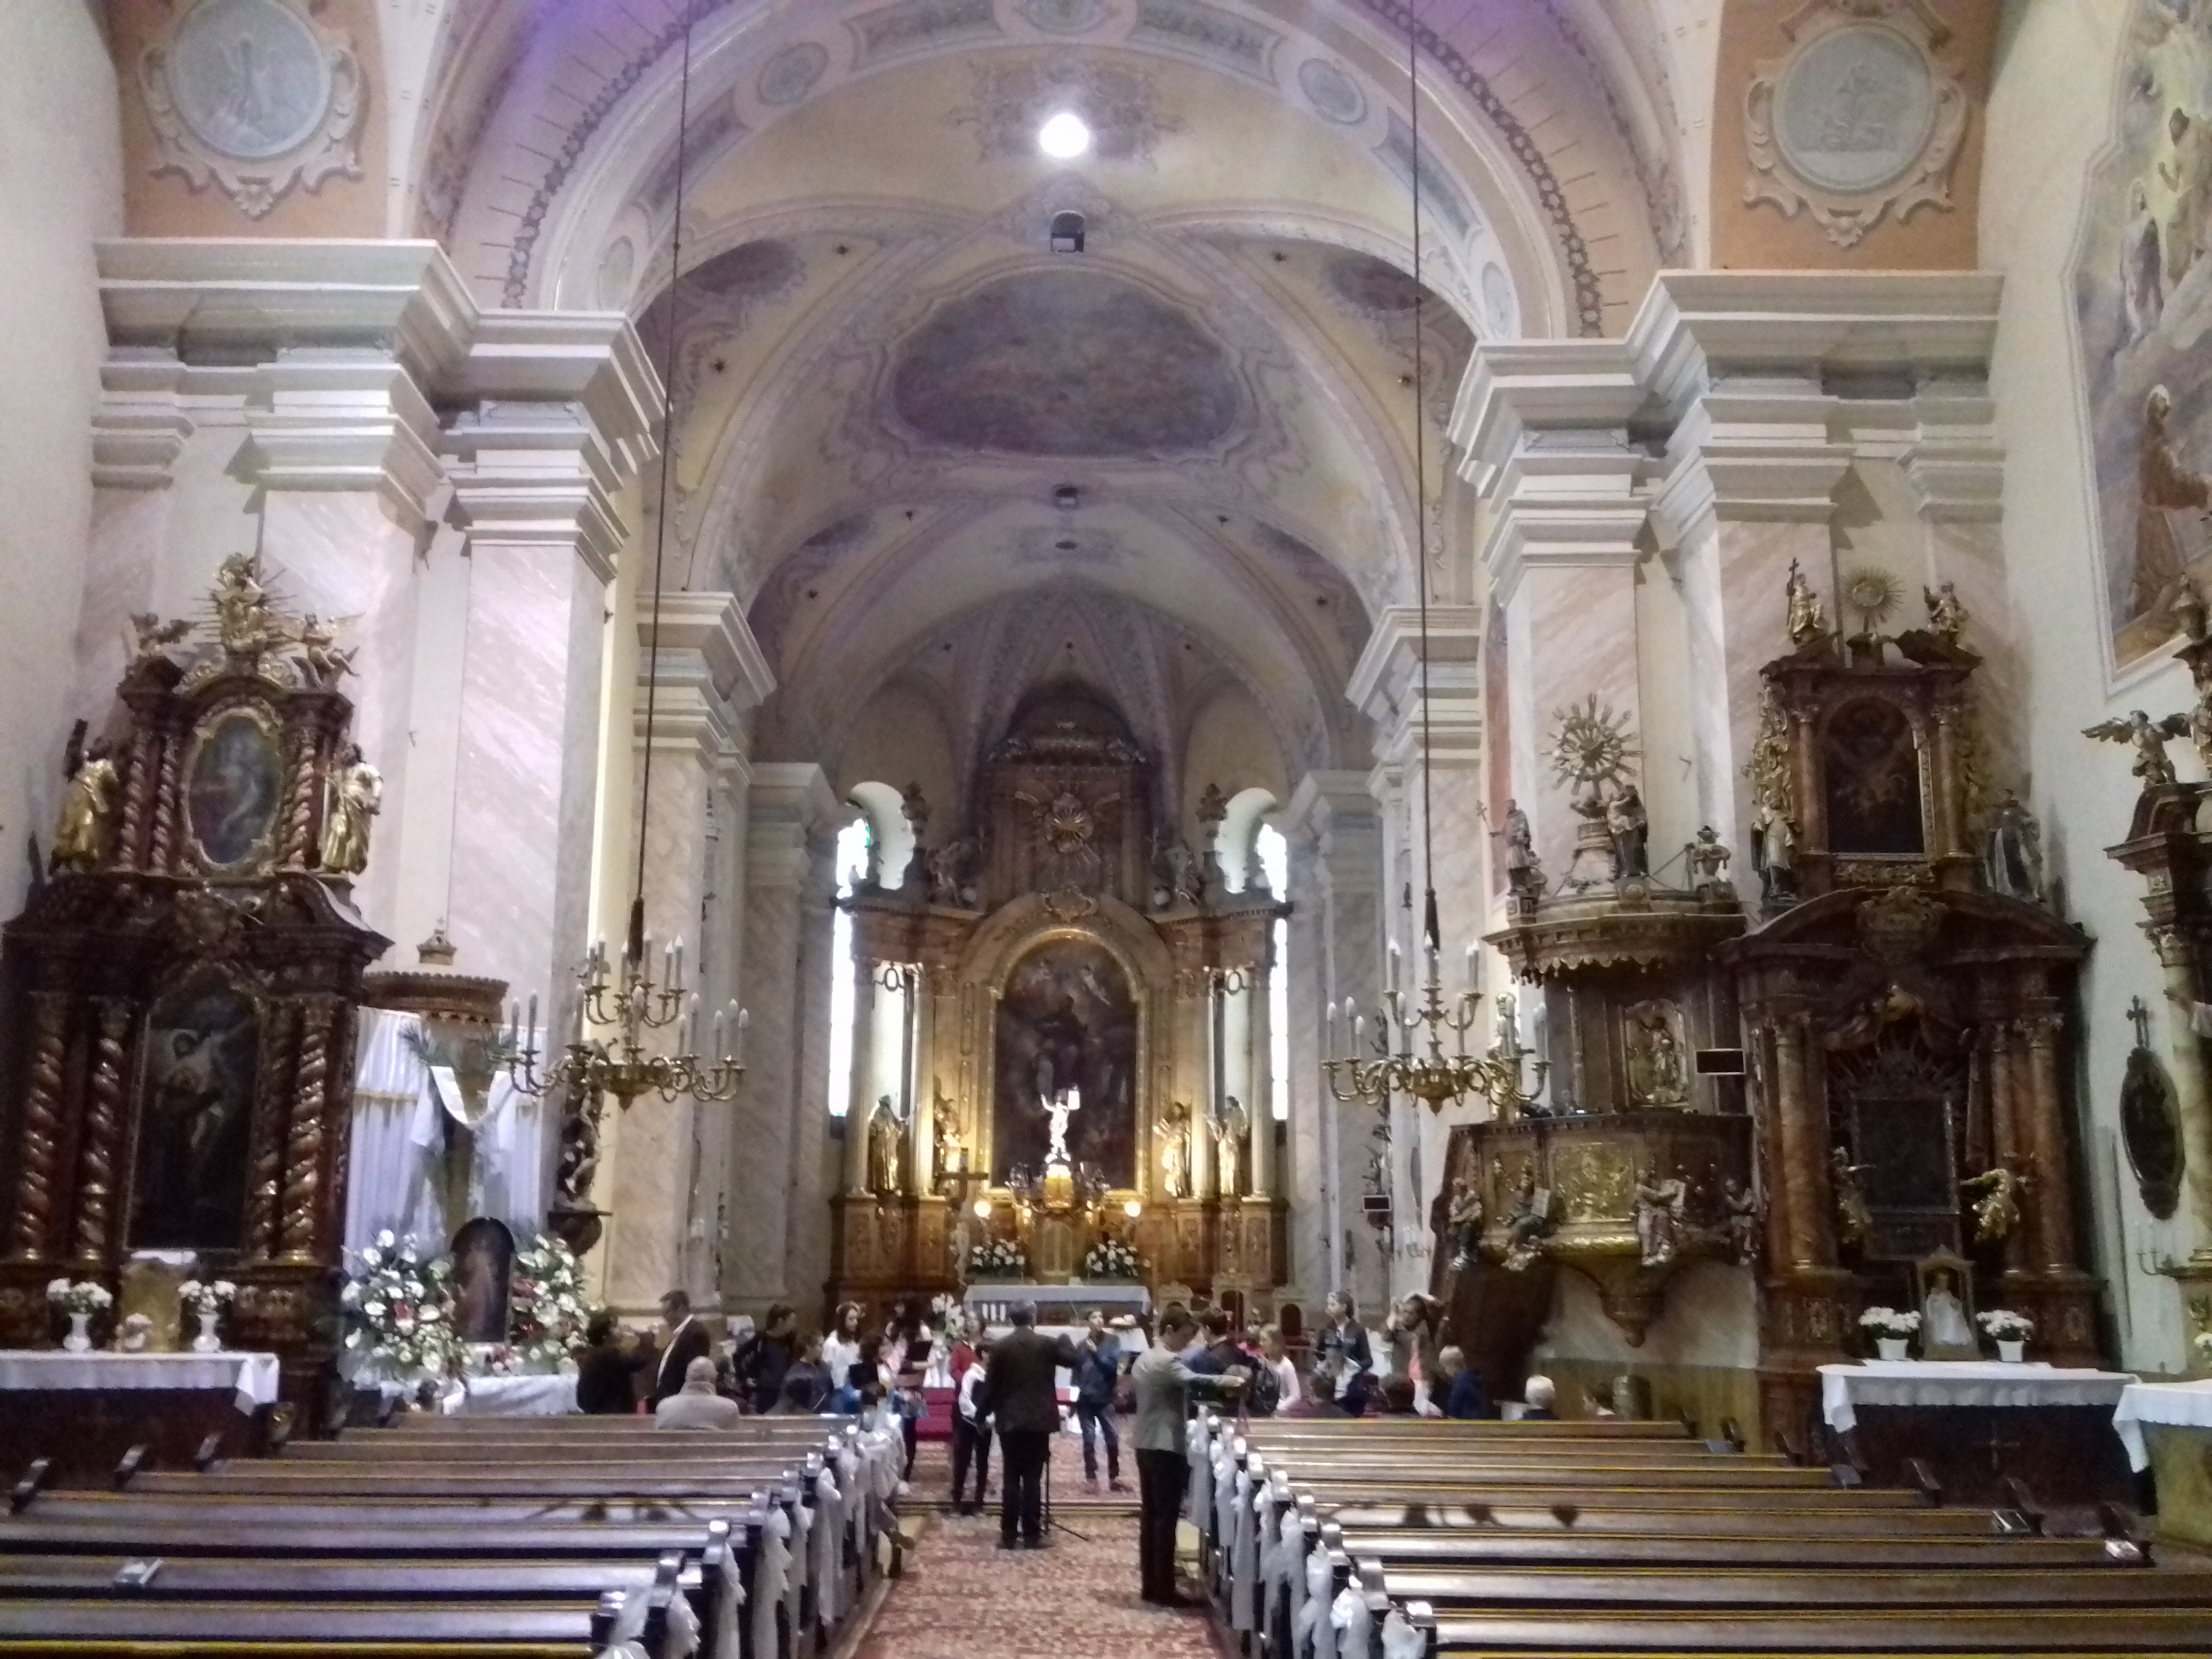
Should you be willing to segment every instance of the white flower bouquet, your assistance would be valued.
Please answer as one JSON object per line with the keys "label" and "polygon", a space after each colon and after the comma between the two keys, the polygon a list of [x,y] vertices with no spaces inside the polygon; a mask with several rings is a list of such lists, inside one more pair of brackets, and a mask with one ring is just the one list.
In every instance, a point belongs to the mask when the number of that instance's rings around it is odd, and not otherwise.
{"label": "white flower bouquet", "polygon": [[1919,1332],[1922,1322],[1922,1316],[1917,1311],[1901,1311],[1884,1306],[1867,1308],[1860,1316],[1857,1322],[1861,1328],[1876,1336],[1899,1340],[1910,1339]]}
{"label": "white flower bouquet", "polygon": [[1141,1261],[1133,1248],[1125,1242],[1114,1239],[1103,1239],[1094,1243],[1085,1255],[1082,1266],[1082,1276],[1085,1280],[1134,1282],[1143,1275]]}
{"label": "white flower bouquet", "polygon": [[444,1258],[425,1258],[412,1237],[400,1240],[388,1229],[352,1258],[350,1277],[340,1297],[354,1326],[345,1338],[347,1349],[362,1355],[367,1367],[402,1382],[450,1376],[459,1371],[466,1354],[452,1322],[452,1263]]}
{"label": "white flower bouquet", "polygon": [[582,1344],[585,1325],[595,1310],[586,1299],[580,1266],[568,1243],[557,1237],[540,1233],[530,1248],[517,1254],[511,1281],[508,1340],[514,1363],[520,1368],[553,1371],[569,1360],[572,1350]]}
{"label": "white flower bouquet", "polygon": [[2033,1333],[2033,1322],[2017,1312],[2004,1309],[1995,1309],[1977,1315],[1977,1322],[1986,1336],[1996,1341],[2026,1341]]}
{"label": "white flower bouquet", "polygon": [[970,1250],[968,1264],[969,1277],[976,1279],[1017,1279],[1025,1278],[1029,1269],[1028,1258],[1018,1242],[1000,1238],[990,1238],[976,1245]]}
{"label": "white flower bouquet", "polygon": [[65,1278],[56,1278],[46,1286],[46,1299],[65,1314],[94,1314],[107,1311],[113,1304],[112,1294],[98,1283],[88,1280],[72,1281]]}
{"label": "white flower bouquet", "polygon": [[185,1309],[198,1316],[212,1316],[219,1312],[222,1306],[234,1300],[238,1287],[230,1281],[219,1279],[204,1282],[194,1279],[186,1281],[179,1287],[179,1300]]}

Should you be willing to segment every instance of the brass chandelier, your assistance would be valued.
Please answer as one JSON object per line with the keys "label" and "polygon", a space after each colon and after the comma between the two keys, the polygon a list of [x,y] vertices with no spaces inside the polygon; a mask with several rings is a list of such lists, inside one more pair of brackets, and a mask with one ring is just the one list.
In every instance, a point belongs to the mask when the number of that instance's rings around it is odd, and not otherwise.
{"label": "brass chandelier", "polygon": [[[652,792],[664,571],[674,445],[679,284],[693,23],[687,16],[683,33],[671,244],[671,264],[664,363],[668,380],[662,420],[660,472],[647,663],[647,702],[638,817],[636,873],[625,939],[617,970],[611,974],[605,939],[595,941],[577,978],[575,1029],[560,1056],[541,1071],[536,1036],[537,998],[532,995],[526,1030],[510,1013],[508,1068],[518,1087],[532,1095],[550,1091],[593,1100],[611,1094],[624,1109],[645,1094],[717,1103],[733,1099],[745,1073],[742,1056],[748,1015],[733,1002],[714,1014],[708,1056],[700,1057],[698,995],[685,985],[682,939],[665,948],[659,979],[651,976],[652,941],[644,927],[647,834]],[[673,1054],[647,1053],[646,1034],[672,1028],[678,1040]],[[611,1041],[593,1038],[592,1028],[614,1027]]]}

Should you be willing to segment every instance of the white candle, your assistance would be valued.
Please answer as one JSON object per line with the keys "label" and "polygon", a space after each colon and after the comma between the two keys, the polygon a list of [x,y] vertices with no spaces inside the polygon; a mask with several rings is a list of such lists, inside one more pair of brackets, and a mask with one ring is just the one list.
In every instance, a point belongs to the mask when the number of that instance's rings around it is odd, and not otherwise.
{"label": "white candle", "polygon": [[1355,1053],[1364,1052],[1365,1031],[1367,1023],[1364,1015],[1353,1017],[1353,1038]]}
{"label": "white candle", "polygon": [[574,1042],[580,1046],[585,1042],[586,1030],[586,999],[580,994],[576,1001],[574,1035]]}
{"label": "white candle", "polygon": [[732,1060],[742,1060],[745,1036],[749,1024],[749,1011],[736,1006],[733,1000],[730,1006],[734,1010],[735,1041]]}
{"label": "white candle", "polygon": [[533,1040],[538,1024],[538,994],[533,991],[529,1000],[529,1010],[526,1029]]}
{"label": "white candle", "polygon": [[1395,994],[1399,988],[1401,953],[1399,945],[1395,940],[1388,945],[1386,990]]}
{"label": "white candle", "polygon": [[1480,943],[1471,943],[1466,949],[1467,987],[1471,994],[1480,988]]}
{"label": "white candle", "polygon": [[725,1018],[722,1011],[717,1008],[712,1022],[713,1051],[715,1057],[725,1057]]}
{"label": "white candle", "polygon": [[1334,1001],[1327,1004],[1325,1013],[1326,1041],[1325,1055],[1329,1058],[1335,1058],[1338,1053],[1340,1012]]}
{"label": "white candle", "polygon": [[684,942],[680,933],[676,939],[673,953],[673,972],[672,977],[672,988],[680,988],[684,982]]}

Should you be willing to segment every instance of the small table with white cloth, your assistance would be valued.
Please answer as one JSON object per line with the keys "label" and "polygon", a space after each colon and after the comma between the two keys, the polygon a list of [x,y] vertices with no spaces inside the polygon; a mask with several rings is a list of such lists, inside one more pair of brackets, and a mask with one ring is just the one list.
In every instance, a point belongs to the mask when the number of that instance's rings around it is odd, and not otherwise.
{"label": "small table with white cloth", "polygon": [[266,1410],[279,1396],[281,1366],[276,1354],[252,1352],[125,1353],[103,1351],[0,1350],[0,1466],[18,1472],[34,1456],[53,1455],[58,1484],[100,1485],[131,1446],[144,1444],[158,1466],[185,1468],[205,1439],[214,1434],[223,1455],[238,1455],[261,1449]]}
{"label": "small table with white cloth", "polygon": [[2134,1378],[2130,1374],[2033,1364],[1875,1360],[1820,1366],[1822,1417],[1832,1430],[1846,1437],[1871,1481],[1882,1485],[1905,1485],[1905,1460],[1919,1458],[1933,1471],[1951,1502],[2001,1504],[2008,1501],[2001,1480],[2015,1475],[2045,1504],[2081,1504],[2135,1499],[2134,1480],[2111,1428],[2111,1411]]}
{"label": "small table with white cloth", "polygon": [[579,1412],[576,1375],[569,1374],[496,1375],[472,1376],[448,1385],[441,1393],[439,1406],[443,1415],[540,1416],[574,1414]]}
{"label": "small table with white cloth", "polygon": [[2150,1471],[2157,1490],[2157,1536],[2212,1549],[2212,1379],[2176,1383],[2132,1382],[2123,1393],[2112,1416],[2113,1427],[2135,1469]]}

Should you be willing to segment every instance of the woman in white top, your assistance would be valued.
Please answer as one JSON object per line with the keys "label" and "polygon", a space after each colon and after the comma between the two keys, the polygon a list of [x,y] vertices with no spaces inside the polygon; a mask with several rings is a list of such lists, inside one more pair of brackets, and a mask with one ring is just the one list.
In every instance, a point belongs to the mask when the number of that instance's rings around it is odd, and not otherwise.
{"label": "woman in white top", "polygon": [[1271,1324],[1264,1327],[1261,1334],[1263,1355],[1278,1379],[1279,1395],[1275,1408],[1276,1415],[1302,1414],[1303,1394],[1296,1367],[1287,1357],[1285,1342],[1279,1327]]}
{"label": "woman in white top", "polygon": [[823,1340],[823,1364],[830,1385],[830,1408],[848,1413],[858,1408],[857,1393],[853,1389],[852,1370],[860,1358],[862,1309],[856,1303],[846,1303],[838,1309],[835,1328]]}

